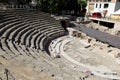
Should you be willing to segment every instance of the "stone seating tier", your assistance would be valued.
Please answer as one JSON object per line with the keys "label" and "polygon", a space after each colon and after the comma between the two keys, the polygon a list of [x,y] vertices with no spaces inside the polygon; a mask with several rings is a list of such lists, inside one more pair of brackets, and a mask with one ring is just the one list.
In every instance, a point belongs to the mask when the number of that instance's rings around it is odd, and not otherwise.
{"label": "stone seating tier", "polygon": [[[7,54],[8,53],[12,52],[13,54],[15,53],[19,53],[18,47],[20,49],[19,47],[22,46],[21,49],[26,50],[23,46],[30,47],[35,47],[37,49],[43,49],[45,45],[43,45],[44,40],[48,40],[49,34],[51,38],[53,34],[59,34],[59,35],[56,36],[60,36],[60,34],[58,33],[66,31],[57,23],[61,23],[57,21],[56,21],[47,14],[40,13],[37,11],[33,11],[17,10],[12,10],[14,11],[10,10],[12,11],[1,11],[1,13],[0,15],[4,18],[1,20],[0,21],[1,28],[0,33],[1,33],[0,36],[0,46],[3,51],[5,50]],[[35,17],[35,16],[39,16],[40,17]],[[16,44],[16,41],[18,43]],[[15,46],[17,45],[18,45],[19,46]]]}
{"label": "stone seating tier", "polygon": [[[63,58],[61,60],[57,60],[57,61],[51,59],[50,57],[46,52],[46,47],[48,47],[50,42],[54,39],[65,35],[66,33],[63,27],[61,26],[59,21],[56,21],[52,18],[51,18],[49,14],[46,14],[38,11],[34,11],[16,10],[7,10],[9,11],[3,11],[1,15],[1,11],[0,13],[0,17],[3,16],[3,17],[0,21],[0,59],[1,57],[9,61],[13,61],[13,63],[16,63],[27,64],[25,65],[33,68],[34,64],[35,66],[34,70],[38,71],[42,71],[48,74],[49,75],[57,75],[56,78],[56,79],[60,79],[64,77],[66,79],[67,79],[65,74],[69,74],[69,78],[72,73],[66,69],[72,70],[72,68],[70,66],[71,64]],[[63,68],[62,66],[66,66],[64,69]],[[39,15],[39,17],[33,17],[36,16]],[[78,72],[75,69],[76,73]],[[63,69],[62,71],[59,70],[62,69]],[[74,75],[74,76],[78,77],[75,75]],[[25,13],[26,15],[23,14]],[[10,11],[10,15],[9,13]],[[63,77],[62,75],[63,73]],[[3,14],[5,15],[2,15]],[[27,15],[29,16],[26,16]],[[27,17],[24,17],[25,16]]]}

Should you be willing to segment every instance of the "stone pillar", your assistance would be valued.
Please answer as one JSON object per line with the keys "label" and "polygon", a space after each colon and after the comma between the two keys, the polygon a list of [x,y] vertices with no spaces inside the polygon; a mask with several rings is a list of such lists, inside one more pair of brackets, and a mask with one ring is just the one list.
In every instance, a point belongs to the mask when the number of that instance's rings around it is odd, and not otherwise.
{"label": "stone pillar", "polygon": [[14,6],[15,5],[11,4],[11,8],[14,8]]}
{"label": "stone pillar", "polygon": [[18,9],[18,5],[15,5],[15,8]]}
{"label": "stone pillar", "polygon": [[19,8],[22,9],[22,5],[19,5]]}

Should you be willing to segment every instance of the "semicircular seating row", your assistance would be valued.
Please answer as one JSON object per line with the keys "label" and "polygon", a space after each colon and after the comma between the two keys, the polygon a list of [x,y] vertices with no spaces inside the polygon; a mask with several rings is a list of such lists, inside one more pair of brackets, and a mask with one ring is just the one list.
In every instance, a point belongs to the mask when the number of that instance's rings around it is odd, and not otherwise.
{"label": "semicircular seating row", "polygon": [[[33,48],[34,49],[40,51],[44,51],[48,45],[48,41],[49,42],[54,39],[58,37],[62,36],[66,34],[66,32],[62,26],[61,26],[59,21],[56,21],[52,18],[51,18],[49,14],[42,12],[38,11],[34,11],[16,10],[7,10],[5,11],[0,11],[0,44],[0,49],[1,53],[0,55],[5,54],[3,55],[8,54],[12,55],[16,54],[19,55],[25,53],[23,54],[31,55],[33,50],[33,54],[34,52]],[[9,54],[12,53],[14,54]]]}

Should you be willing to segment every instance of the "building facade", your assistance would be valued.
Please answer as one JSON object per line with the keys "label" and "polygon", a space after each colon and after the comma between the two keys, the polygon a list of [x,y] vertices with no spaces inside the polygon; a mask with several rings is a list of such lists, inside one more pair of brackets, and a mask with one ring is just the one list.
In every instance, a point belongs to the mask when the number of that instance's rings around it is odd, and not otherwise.
{"label": "building facade", "polygon": [[105,15],[105,17],[110,17],[111,14],[120,9],[120,0],[88,0],[87,11],[87,13],[91,14],[93,10],[94,11],[96,9],[98,9],[102,11],[102,15]]}

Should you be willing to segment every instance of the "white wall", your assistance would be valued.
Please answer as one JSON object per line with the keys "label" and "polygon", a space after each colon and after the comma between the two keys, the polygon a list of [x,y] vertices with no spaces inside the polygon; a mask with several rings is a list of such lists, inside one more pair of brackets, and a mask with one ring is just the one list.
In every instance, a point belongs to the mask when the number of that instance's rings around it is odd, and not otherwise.
{"label": "white wall", "polygon": [[87,6],[86,7],[88,13],[89,11],[89,2],[87,2]]}
{"label": "white wall", "polygon": [[[106,17],[109,17],[113,12],[114,14],[115,7],[115,3],[111,2],[96,2],[94,6],[94,10],[96,8],[96,4],[98,4],[97,9],[98,7],[101,11],[105,10],[108,10]],[[109,4],[108,8],[104,8],[104,4]],[[101,3],[101,7],[100,9],[100,5]],[[120,4],[118,5],[119,7],[120,5]]]}
{"label": "white wall", "polygon": [[109,3],[108,12],[107,16],[109,17],[113,12],[114,14],[115,8],[115,3],[111,3],[113,2]]}
{"label": "white wall", "polygon": [[[96,4],[98,4],[97,9],[98,7],[101,11],[105,10],[108,10],[106,17],[110,17],[110,15],[119,9],[120,9],[120,2],[92,2],[88,3],[89,6],[90,3],[94,3],[94,9],[96,9]],[[109,4],[108,8],[104,8],[104,4]],[[101,3],[101,8],[99,7],[100,5]],[[88,10],[88,6],[87,7]]]}

